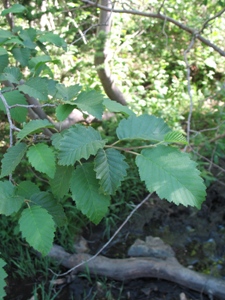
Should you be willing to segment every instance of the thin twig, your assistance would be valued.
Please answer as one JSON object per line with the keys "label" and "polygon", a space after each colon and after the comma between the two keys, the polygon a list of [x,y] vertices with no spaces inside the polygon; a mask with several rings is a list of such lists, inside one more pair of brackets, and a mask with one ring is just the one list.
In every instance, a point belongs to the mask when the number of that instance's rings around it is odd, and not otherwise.
{"label": "thin twig", "polygon": [[13,145],[13,130],[20,131],[20,129],[15,126],[12,121],[10,111],[10,107],[7,102],[5,98],[1,92],[0,90],[0,97],[4,105],[6,112],[7,117],[10,127],[10,135],[9,133],[10,139],[10,147],[14,146]]}
{"label": "thin twig", "polygon": [[202,26],[202,29],[198,32],[203,32],[205,28],[206,28],[210,21],[211,22],[213,20],[214,20],[219,17],[225,12],[225,8],[223,9],[219,12],[207,20]]}
{"label": "thin twig", "polygon": [[222,171],[224,173],[225,173],[225,169],[224,169],[218,165],[214,163],[209,159],[204,156],[203,156],[196,151],[191,147],[190,146],[191,151],[202,159],[208,162],[218,169]]}
{"label": "thin twig", "polygon": [[50,104],[36,105],[27,105],[19,104],[15,104],[10,106],[9,105],[9,109],[17,107],[32,108],[47,107],[56,107],[56,105],[54,104]]}
{"label": "thin twig", "polygon": [[146,202],[149,200],[152,194],[153,193],[151,193],[138,204],[131,212],[125,220],[112,236],[108,241],[108,242],[103,245],[104,246],[99,249],[96,254],[91,257],[87,260],[82,262],[70,269],[66,272],[61,274],[57,274],[50,269],[51,272],[55,275],[59,277],[67,275],[76,269],[85,264],[93,260],[109,245],[115,237],[121,230],[126,224],[130,219],[135,212]]}
{"label": "thin twig", "polygon": [[[187,88],[190,101],[189,112],[187,122],[187,141],[189,145],[190,139],[191,121],[193,109],[193,100],[191,86],[190,69],[190,65],[189,65],[187,56],[190,51],[194,45],[196,37],[196,35],[194,35],[191,40],[188,47],[184,52],[184,60],[186,65],[187,75]],[[185,152],[188,146],[188,145],[186,145],[184,149]]]}

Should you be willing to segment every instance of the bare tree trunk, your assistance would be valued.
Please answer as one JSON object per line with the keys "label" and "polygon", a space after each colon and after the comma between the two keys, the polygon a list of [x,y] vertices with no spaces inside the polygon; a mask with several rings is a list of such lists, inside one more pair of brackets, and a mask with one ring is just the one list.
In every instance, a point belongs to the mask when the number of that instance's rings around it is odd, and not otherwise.
{"label": "bare tree trunk", "polygon": [[[126,100],[123,94],[120,90],[115,83],[108,65],[109,44],[108,36],[111,30],[112,16],[112,12],[108,11],[101,10],[100,15],[99,22],[99,26],[97,32],[97,38],[100,44],[96,52],[95,56],[94,61],[97,71],[99,77],[106,94],[111,100],[115,100],[123,105],[127,104]],[[110,8],[111,5],[109,0],[101,0],[101,4]]]}

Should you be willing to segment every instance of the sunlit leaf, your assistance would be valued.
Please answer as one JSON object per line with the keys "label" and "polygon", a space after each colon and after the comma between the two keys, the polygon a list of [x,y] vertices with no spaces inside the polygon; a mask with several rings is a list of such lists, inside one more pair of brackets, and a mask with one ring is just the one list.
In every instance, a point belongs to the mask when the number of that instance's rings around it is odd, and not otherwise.
{"label": "sunlit leaf", "polygon": [[183,135],[182,133],[175,131],[170,131],[172,132],[168,132],[164,137],[164,141],[168,143],[172,143],[187,144],[187,140],[186,139]]}
{"label": "sunlit leaf", "polygon": [[55,173],[56,168],[55,163],[55,155],[52,149],[45,144],[41,143],[37,143],[39,144],[34,145],[29,148],[27,152],[27,156],[31,165],[38,171],[46,174],[51,178],[53,178]]}
{"label": "sunlit leaf", "polygon": [[163,141],[165,134],[167,134],[171,130],[163,120],[154,116],[150,115],[142,115],[140,116],[131,116],[127,119],[124,119],[120,122],[118,127],[116,131],[117,135],[120,140],[127,139],[139,139],[153,141]]}
{"label": "sunlit leaf", "polygon": [[189,158],[188,154],[179,151],[178,149],[161,145],[155,148],[142,150],[141,154],[136,157],[136,163],[139,169],[140,176],[143,181],[145,181],[147,187],[150,192],[156,192],[160,198],[165,199],[176,204],[182,204],[185,206],[195,206],[200,209],[202,201],[204,201],[206,193],[202,178],[200,177],[200,173],[196,168],[196,163]]}
{"label": "sunlit leaf", "polygon": [[88,159],[91,155],[95,155],[99,149],[103,147],[105,143],[102,139],[98,131],[91,127],[86,127],[79,125],[74,126],[76,127],[72,127],[68,130],[65,133],[60,141],[59,152],[59,164],[64,165],[73,165],[77,161],[83,158]]}

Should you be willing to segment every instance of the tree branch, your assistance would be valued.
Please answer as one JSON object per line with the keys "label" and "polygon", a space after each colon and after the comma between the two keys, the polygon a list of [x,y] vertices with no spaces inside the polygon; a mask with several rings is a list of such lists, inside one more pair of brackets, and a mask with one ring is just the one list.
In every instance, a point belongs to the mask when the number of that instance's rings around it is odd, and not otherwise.
{"label": "tree branch", "polygon": [[[6,18],[10,27],[11,32],[14,27],[15,26],[14,21],[14,17],[12,13],[8,13],[6,16]],[[3,5],[5,9],[6,9],[10,8],[11,4],[10,6],[10,1],[8,0],[3,0],[2,3],[3,1]]]}
{"label": "tree branch", "polygon": [[[203,37],[200,33],[202,30],[198,31],[189,27],[178,21],[168,16],[164,15],[160,13],[149,13],[140,11],[135,9],[131,10],[110,8],[106,6],[99,4],[95,4],[97,3],[92,1],[86,0],[81,0],[85,3],[90,5],[101,9],[102,10],[111,12],[116,13],[123,13],[128,14],[137,15],[150,18],[154,18],[163,20],[172,23],[181,29],[187,32],[192,35],[195,35],[197,39],[201,41],[204,44],[212,48],[221,55],[225,57],[225,51],[220,48],[207,39]],[[225,9],[223,9],[220,13],[216,14],[219,16],[225,11]],[[215,18],[211,18],[210,21]]]}
{"label": "tree branch", "polygon": [[[105,92],[110,99],[118,102],[123,105],[127,104],[126,100],[123,94],[114,82],[110,69],[108,65],[109,47],[109,43],[108,36],[111,30],[111,24],[112,12],[113,8],[109,0],[102,0],[100,4],[109,9],[107,10],[101,10],[99,18],[99,24],[97,32],[97,39],[100,44],[99,44],[95,54],[94,61],[97,71],[99,77]],[[98,3],[96,1],[95,6],[98,6]]]}

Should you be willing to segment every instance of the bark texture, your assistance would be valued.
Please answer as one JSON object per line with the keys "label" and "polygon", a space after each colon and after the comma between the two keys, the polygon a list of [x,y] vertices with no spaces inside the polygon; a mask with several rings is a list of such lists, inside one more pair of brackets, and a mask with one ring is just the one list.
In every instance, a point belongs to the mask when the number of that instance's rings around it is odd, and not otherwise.
{"label": "bark texture", "polygon": [[49,257],[56,259],[60,264],[69,269],[80,264],[80,266],[74,270],[77,272],[84,272],[88,269],[90,274],[97,275],[106,276],[115,280],[123,281],[140,278],[158,278],[168,280],[187,287],[193,290],[209,295],[210,297],[215,296],[225,300],[225,281],[220,279],[215,278],[206,275],[200,274],[182,266],[175,257],[169,257],[165,259],[145,257],[135,257],[123,259],[111,259],[100,255],[86,263],[82,264],[84,262],[90,259],[91,255],[85,253],[75,254],[69,254],[61,246],[54,245],[49,254]]}

